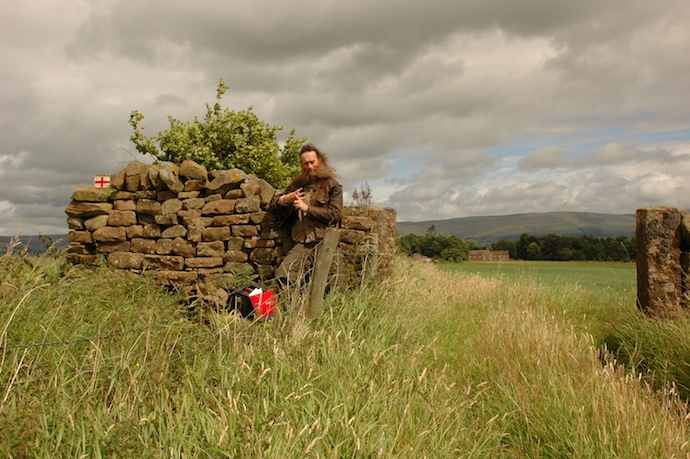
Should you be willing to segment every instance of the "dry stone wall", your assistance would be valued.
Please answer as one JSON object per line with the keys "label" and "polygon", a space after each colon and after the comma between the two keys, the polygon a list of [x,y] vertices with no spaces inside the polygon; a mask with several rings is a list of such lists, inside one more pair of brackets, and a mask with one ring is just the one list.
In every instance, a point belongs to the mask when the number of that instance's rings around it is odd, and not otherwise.
{"label": "dry stone wall", "polygon": [[[233,278],[239,275],[255,275],[262,279],[271,279],[277,266],[292,245],[289,234],[282,230],[275,215],[266,210],[276,191],[268,182],[239,170],[208,171],[197,163],[187,160],[179,166],[166,162],[149,165],[134,160],[113,178],[109,188],[83,187],[75,190],[65,211],[69,227],[67,257],[73,264],[94,264],[103,256],[112,267],[137,271],[154,270],[159,281],[169,284],[192,282],[206,278]],[[369,273],[390,274],[395,250],[395,209],[346,207],[343,216],[340,247],[341,273],[352,279]]]}
{"label": "dry stone wall", "polygon": [[637,290],[638,308],[649,313],[658,313],[680,307],[690,306],[690,212],[670,207],[651,207],[636,210],[636,233],[637,255],[636,259],[637,275]]}

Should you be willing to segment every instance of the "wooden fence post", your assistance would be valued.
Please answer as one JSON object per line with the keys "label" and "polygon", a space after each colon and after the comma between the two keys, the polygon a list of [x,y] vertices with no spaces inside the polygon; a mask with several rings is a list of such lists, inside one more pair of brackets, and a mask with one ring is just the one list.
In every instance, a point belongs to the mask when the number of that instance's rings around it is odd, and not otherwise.
{"label": "wooden fence post", "polygon": [[309,291],[309,298],[306,316],[309,320],[318,316],[322,308],[325,290],[331,266],[340,238],[340,233],[338,229],[334,228],[327,228],[323,241],[319,244],[314,264],[314,268],[313,275]]}

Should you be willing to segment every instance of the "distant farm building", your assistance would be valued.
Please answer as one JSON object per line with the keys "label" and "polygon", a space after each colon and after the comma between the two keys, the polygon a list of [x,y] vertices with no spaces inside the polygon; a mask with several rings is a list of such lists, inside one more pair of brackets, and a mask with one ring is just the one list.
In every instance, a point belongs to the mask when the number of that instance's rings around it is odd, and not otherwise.
{"label": "distant farm building", "polygon": [[430,257],[425,256],[419,253],[415,253],[410,257],[415,261],[419,261],[429,263],[433,261]]}
{"label": "distant farm building", "polygon": [[505,261],[510,260],[509,251],[505,250],[494,251],[488,249],[484,250],[469,250],[468,261]]}

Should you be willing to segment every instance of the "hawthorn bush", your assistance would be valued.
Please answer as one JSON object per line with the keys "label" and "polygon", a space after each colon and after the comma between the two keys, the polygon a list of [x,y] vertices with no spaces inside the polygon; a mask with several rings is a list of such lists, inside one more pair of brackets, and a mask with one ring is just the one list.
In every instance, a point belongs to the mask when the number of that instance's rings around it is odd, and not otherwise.
{"label": "hawthorn bush", "polygon": [[210,170],[237,168],[264,179],[277,188],[284,188],[300,170],[300,149],[306,138],[296,138],[294,128],[281,148],[277,141],[275,132],[282,130],[281,126],[269,126],[258,118],[251,107],[237,112],[222,108],[220,102],[224,93],[228,89],[221,78],[218,85],[216,100],[213,106],[206,104],[207,112],[203,120],[181,121],[169,115],[170,128],[160,132],[155,136],[147,136],[142,133],[144,128],[141,123],[145,117],[136,109],[131,113],[129,122],[134,132],[130,138],[140,153],[150,155],[161,161],[169,161],[179,165],[184,159],[191,159]]}

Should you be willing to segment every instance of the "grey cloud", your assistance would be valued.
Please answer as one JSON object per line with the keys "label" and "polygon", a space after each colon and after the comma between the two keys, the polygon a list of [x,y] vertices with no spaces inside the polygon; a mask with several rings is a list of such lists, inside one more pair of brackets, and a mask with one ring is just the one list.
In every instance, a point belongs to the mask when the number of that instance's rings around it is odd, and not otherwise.
{"label": "grey cloud", "polygon": [[552,168],[563,167],[568,164],[568,159],[561,149],[554,147],[542,147],[532,152],[519,160],[518,167],[525,170],[530,169]]}

